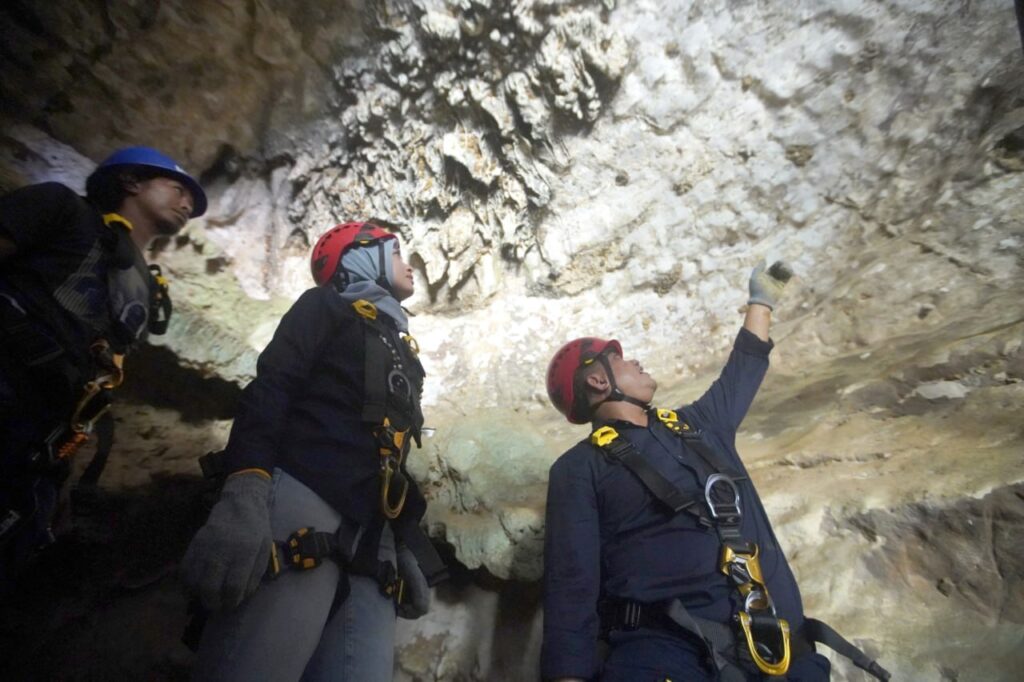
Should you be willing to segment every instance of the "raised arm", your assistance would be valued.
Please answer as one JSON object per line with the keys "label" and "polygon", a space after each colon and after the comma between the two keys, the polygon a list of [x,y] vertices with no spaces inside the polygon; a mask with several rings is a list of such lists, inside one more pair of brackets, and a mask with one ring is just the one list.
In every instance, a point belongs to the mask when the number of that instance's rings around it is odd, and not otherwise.
{"label": "raised arm", "polygon": [[772,309],[760,304],[749,304],[744,321],[743,328],[753,333],[759,339],[765,342],[769,341],[769,334]]}
{"label": "raised arm", "polygon": [[780,261],[767,268],[764,262],[755,267],[750,277],[748,307],[742,330],[738,336],[728,361],[720,376],[709,389],[692,407],[704,423],[716,426],[725,431],[735,431],[743,420],[768,368],[768,356],[773,345],[769,337],[771,313],[792,273],[788,265]]}

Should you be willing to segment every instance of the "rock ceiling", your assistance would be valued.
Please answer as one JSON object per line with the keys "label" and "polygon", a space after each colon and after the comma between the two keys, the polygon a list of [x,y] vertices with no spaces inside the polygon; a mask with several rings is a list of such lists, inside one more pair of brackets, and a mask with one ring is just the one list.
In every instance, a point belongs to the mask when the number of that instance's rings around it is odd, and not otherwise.
{"label": "rock ceiling", "polygon": [[[750,3],[552,0],[409,0],[213,3],[143,0],[132,3],[8,3],[4,8],[0,182],[5,188],[50,177],[79,185],[95,160],[117,145],[149,142],[181,158],[210,188],[211,211],[155,255],[171,273],[177,312],[168,340],[136,357],[136,376],[118,405],[118,447],[103,483],[130,496],[168,475],[194,472],[196,456],[225,441],[232,401],[289,302],[308,286],[307,246],[331,224],[359,216],[385,220],[401,232],[418,270],[414,326],[430,376],[428,421],[439,430],[414,463],[433,499],[428,523],[468,571],[439,597],[432,618],[403,625],[399,679],[532,679],[536,669],[540,556],[546,469],[561,450],[583,435],[559,423],[544,396],[542,374],[550,352],[571,335],[614,335],[662,381],[661,403],[694,399],[712,379],[739,323],[747,271],[759,258],[787,258],[799,274],[775,322],[773,368],[743,430],[740,445],[797,573],[809,612],[839,625],[904,680],[1010,680],[1023,663],[1024,467],[1024,307],[1021,303],[1024,235],[1024,60],[1007,3],[925,1]],[[121,663],[140,672],[187,667],[189,659],[167,638]],[[179,597],[168,578],[119,603],[122,614],[145,613]],[[103,637],[70,629],[73,647],[104,650]],[[834,679],[862,679],[841,666]]]}

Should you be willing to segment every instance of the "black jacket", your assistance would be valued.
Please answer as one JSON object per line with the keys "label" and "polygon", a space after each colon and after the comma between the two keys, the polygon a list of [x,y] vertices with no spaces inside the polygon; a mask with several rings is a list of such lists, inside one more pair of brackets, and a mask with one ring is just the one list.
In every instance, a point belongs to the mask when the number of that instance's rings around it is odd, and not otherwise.
{"label": "black jacket", "polygon": [[[363,421],[365,344],[363,323],[352,307],[328,286],[306,290],[283,317],[270,343],[259,357],[256,378],[244,389],[227,448],[227,471],[258,467],[271,471],[276,465],[304,483],[344,516],[363,525],[379,517],[379,454],[372,423]],[[403,353],[410,353],[388,317],[378,317]],[[409,505],[422,508],[422,500],[417,491],[411,489]]]}

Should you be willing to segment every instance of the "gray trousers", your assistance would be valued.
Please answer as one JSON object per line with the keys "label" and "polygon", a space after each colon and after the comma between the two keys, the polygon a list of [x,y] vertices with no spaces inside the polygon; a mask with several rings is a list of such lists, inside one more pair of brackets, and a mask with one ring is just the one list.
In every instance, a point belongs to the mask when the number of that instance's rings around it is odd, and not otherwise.
{"label": "gray trousers", "polygon": [[[211,616],[203,634],[192,678],[193,682],[384,682],[392,680],[396,612],[392,599],[382,595],[374,578],[349,575],[350,595],[332,616],[330,612],[342,573],[335,561],[324,561],[319,567],[303,571],[286,569],[275,581],[265,582],[234,611]],[[275,540],[281,542],[300,527],[313,526],[318,531],[336,531],[343,517],[306,486],[280,469],[274,470],[271,504],[271,526]],[[394,538],[387,525],[381,540],[380,560],[395,560]]]}

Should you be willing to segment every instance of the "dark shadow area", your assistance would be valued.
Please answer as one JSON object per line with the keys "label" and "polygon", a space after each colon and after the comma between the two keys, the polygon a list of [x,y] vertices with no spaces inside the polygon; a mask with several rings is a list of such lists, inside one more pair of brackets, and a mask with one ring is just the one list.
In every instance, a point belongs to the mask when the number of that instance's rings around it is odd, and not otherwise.
{"label": "dark shadow area", "polygon": [[155,478],[150,485],[122,494],[109,494],[94,503],[87,516],[80,513],[73,518],[73,529],[39,555],[21,577],[14,592],[0,600],[0,651],[4,651],[3,679],[24,681],[131,680],[174,681],[187,680],[192,656],[179,641],[187,620],[185,595],[176,578],[177,565],[193,533],[204,522],[212,492],[207,483],[197,477],[176,475]]}
{"label": "dark shadow area", "polygon": [[867,565],[882,584],[893,584],[916,576],[935,586],[934,599],[954,599],[964,610],[972,610],[996,622],[1024,623],[1024,491],[1024,484],[1015,484],[994,490],[983,498],[961,500],[947,507],[921,502],[890,510],[873,510],[848,519],[845,524],[873,543],[884,537],[884,542],[866,558]]}
{"label": "dark shadow area", "polygon": [[127,402],[141,403],[160,408],[172,409],[180,413],[185,423],[198,423],[210,420],[221,420],[233,418],[242,389],[232,382],[215,377],[205,377],[200,371],[181,366],[175,354],[165,347],[144,344],[126,360],[125,382],[117,391],[118,399]]}

